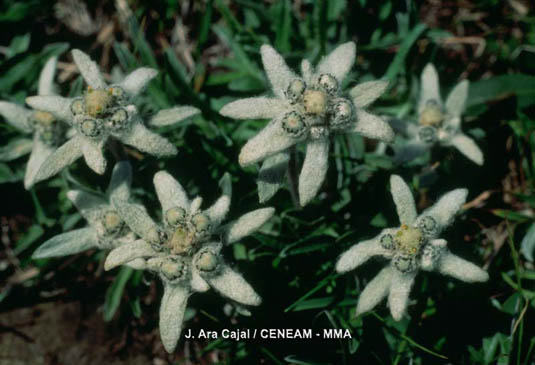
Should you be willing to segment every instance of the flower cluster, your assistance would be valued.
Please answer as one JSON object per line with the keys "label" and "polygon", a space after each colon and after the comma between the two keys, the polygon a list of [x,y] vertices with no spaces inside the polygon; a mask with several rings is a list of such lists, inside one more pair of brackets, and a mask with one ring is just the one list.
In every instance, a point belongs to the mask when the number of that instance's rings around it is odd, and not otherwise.
{"label": "flower cluster", "polygon": [[273,91],[274,97],[255,97],[238,100],[225,105],[219,113],[237,119],[270,119],[268,125],[242,148],[238,161],[243,167],[264,160],[259,175],[259,197],[261,202],[268,200],[276,193],[280,185],[289,160],[289,148],[301,142],[306,143],[306,153],[298,183],[299,201],[302,206],[308,204],[317,194],[325,178],[328,166],[329,136],[338,133],[356,133],[364,136],[389,142],[394,138],[393,132],[388,124],[380,118],[363,110],[385,91],[388,84],[386,81],[371,81],[356,86],[346,94],[342,91],[342,85],[355,60],[356,47],[352,41],[339,46],[323,59],[315,70],[307,59],[302,61],[300,77],[289,69],[284,60],[272,47],[265,45],[261,48],[262,61]]}
{"label": "flower cluster", "polygon": [[[24,134],[33,134],[32,139],[22,138],[17,140],[14,144],[10,144],[2,148],[0,155],[0,160],[5,161],[13,160],[29,153],[30,155],[27,165],[24,180],[24,185],[27,190],[34,185],[36,175],[46,159],[50,156],[65,139],[68,128],[66,121],[46,111],[37,109],[31,110],[10,102],[0,101],[0,113],[8,123]],[[38,94],[41,96],[50,95],[54,95],[54,78],[57,61],[57,57],[52,57],[46,63],[40,74],[38,85]]]}
{"label": "flower cluster", "polygon": [[[74,135],[44,161],[35,178],[35,183],[51,177],[82,156],[90,168],[98,174],[104,174],[107,163],[103,153],[103,149],[109,137],[113,137],[144,152],[157,156],[169,156],[177,153],[176,148],[166,139],[148,130],[134,105],[130,103],[132,98],[138,95],[157,74],[156,70],[144,67],[134,70],[121,83],[108,86],[95,63],[84,53],[79,50],[72,50],[72,56],[88,87],[83,96],[74,98],[66,98],[58,96],[36,96],[27,98],[26,102],[35,109],[45,111],[57,118],[68,122],[75,131]],[[163,114],[157,114],[152,124],[157,125],[176,123],[184,119],[199,113],[197,109],[188,106],[180,108],[173,108]]]}
{"label": "flower cluster", "polygon": [[87,222],[89,226],[58,235],[43,243],[34,253],[32,257],[36,259],[64,256],[78,253],[91,248],[110,249],[135,240],[135,235],[125,224],[112,204],[110,199],[128,199],[130,195],[130,186],[132,178],[131,164],[123,161],[116,164],[113,170],[111,179],[105,197],[81,190],[71,190],[67,192],[67,196]]}
{"label": "flower cluster", "polygon": [[137,260],[142,260],[142,264],[136,266],[157,273],[165,286],[160,309],[160,332],[163,343],[168,352],[174,351],[180,335],[188,297],[194,292],[205,292],[211,287],[224,296],[242,305],[260,305],[261,299],[242,276],[225,263],[220,253],[223,246],[238,241],[261,227],[274,213],[274,208],[264,208],[253,211],[244,215],[236,221],[224,227],[221,224],[229,210],[231,195],[229,176],[225,178],[223,195],[211,206],[205,210],[201,210],[202,198],[197,197],[190,201],[181,185],[165,171],[160,171],[154,177],[154,184],[162,209],[163,222],[158,224],[140,207],[118,196],[112,199],[120,217],[126,222],[127,226],[141,238],[132,242],[122,245],[112,250],[106,259],[105,270]]}
{"label": "flower cluster", "polygon": [[418,216],[414,200],[409,188],[400,176],[394,175],[390,179],[391,191],[400,221],[400,227],[384,229],[379,235],[372,239],[361,242],[353,246],[340,257],[336,265],[336,270],[341,273],[353,270],[374,256],[381,256],[390,260],[390,264],[382,270],[368,285],[361,294],[357,307],[357,314],[372,310],[384,297],[388,297],[388,302],[392,316],[396,320],[401,319],[407,308],[410,290],[418,270],[435,271],[468,282],[482,282],[488,280],[488,274],[477,266],[460,258],[448,251],[445,240],[439,238],[440,233],[451,224],[454,217],[464,203],[468,192],[464,189],[457,189],[450,192],[441,197],[438,202]]}
{"label": "flower cluster", "polygon": [[405,162],[426,151],[436,144],[455,147],[461,153],[478,165],[482,165],[484,161],[482,152],[472,139],[465,135],[460,128],[462,117],[468,95],[469,82],[464,80],[457,84],[451,91],[444,105],[440,93],[439,79],[436,69],[432,64],[427,64],[421,76],[420,95],[418,106],[418,124],[407,123],[402,128],[409,138],[409,142],[396,151],[398,161]]}

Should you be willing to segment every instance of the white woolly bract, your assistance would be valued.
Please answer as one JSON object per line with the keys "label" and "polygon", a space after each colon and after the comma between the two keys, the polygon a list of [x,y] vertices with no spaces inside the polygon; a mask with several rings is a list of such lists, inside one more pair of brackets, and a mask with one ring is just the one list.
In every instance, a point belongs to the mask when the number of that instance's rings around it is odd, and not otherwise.
{"label": "white woolly bract", "polygon": [[210,207],[206,210],[204,212],[209,218],[212,225],[212,229],[218,226],[228,213],[230,206],[230,197],[226,195],[223,195]]}
{"label": "white woolly bract", "polygon": [[32,96],[26,98],[26,103],[36,110],[44,111],[48,112],[52,114],[57,118],[66,122],[71,123],[73,119],[73,115],[71,111],[71,105],[74,98],[66,98],[59,96],[50,95],[46,96]]}
{"label": "white woolly bract", "polygon": [[125,91],[132,96],[136,96],[142,91],[143,91],[149,82],[157,75],[158,71],[154,69],[145,67],[141,67],[133,71],[125,77],[125,78],[119,85]]}
{"label": "white woolly bract", "polygon": [[310,202],[317,194],[326,176],[328,165],[329,139],[319,139],[317,140],[312,140],[307,143],[305,159],[299,177],[298,188],[300,205],[304,206]]}
{"label": "white woolly bract", "polygon": [[371,114],[361,109],[357,109],[356,112],[357,116],[357,120],[353,127],[347,132],[357,133],[365,137],[374,139],[378,139],[387,142],[392,142],[394,138],[394,133],[391,127],[380,117],[376,115]]}
{"label": "white woolly bract", "polygon": [[226,265],[221,265],[220,272],[216,275],[203,275],[203,278],[208,282],[210,286],[221,294],[241,304],[256,306],[261,303],[261,298],[245,280],[242,276]]}
{"label": "white woolly bract", "polygon": [[237,119],[270,119],[284,112],[288,107],[287,102],[281,99],[264,97],[251,97],[237,100],[227,104],[221,109],[219,113],[225,116]]}
{"label": "white woolly bract", "polygon": [[273,216],[275,209],[270,207],[266,208],[258,209],[251,212],[247,213],[242,216],[237,220],[231,224],[225,235],[225,242],[230,244],[231,243],[236,242],[245,237],[249,235],[257,230],[269,219]]}
{"label": "white woolly bract", "polygon": [[445,194],[432,206],[423,212],[419,217],[420,219],[426,216],[431,216],[436,222],[441,229],[443,229],[451,224],[455,215],[460,209],[465,202],[468,193],[468,189],[456,189]]}
{"label": "white woolly bract", "polygon": [[96,246],[98,242],[97,233],[93,228],[89,227],[72,231],[55,236],[45,242],[38,248],[34,252],[32,256],[33,259],[38,259],[63,256],[75,254]]}
{"label": "white woolly bract", "polygon": [[34,183],[47,179],[52,176],[57,174],[59,172],[82,156],[81,146],[83,142],[81,137],[76,136],[66,142],[48,157],[43,163],[35,177]]}
{"label": "white woolly bract", "polygon": [[410,291],[417,272],[401,273],[393,268],[394,272],[391,279],[390,289],[388,297],[388,303],[392,317],[397,321],[401,319],[405,313],[408,305]]}
{"label": "white woolly bract", "polygon": [[460,117],[463,112],[465,108],[465,104],[468,97],[468,92],[469,84],[468,80],[463,80],[454,87],[448,96],[446,100],[445,107],[447,111],[451,117]]}
{"label": "white woolly bract", "polygon": [[468,158],[474,162],[479,165],[483,165],[484,161],[483,153],[474,141],[463,133],[456,133],[447,143],[453,146]]}
{"label": "white woolly bract", "polygon": [[178,106],[158,111],[149,121],[149,124],[153,126],[167,126],[175,124],[187,119],[193,116],[200,114],[200,110],[194,107],[190,106]]}
{"label": "white woolly bract", "polygon": [[390,179],[391,192],[401,224],[411,225],[415,220],[417,216],[416,208],[413,196],[408,186],[405,182],[400,176],[396,175],[392,175]]}
{"label": "white woolly bract", "polygon": [[388,265],[380,271],[376,276],[364,289],[360,295],[357,305],[356,314],[357,315],[370,311],[387,295],[389,291],[394,269]]}
{"label": "white woolly bract", "polygon": [[169,156],[176,155],[178,151],[174,145],[170,143],[167,139],[157,134],[150,131],[138,120],[134,120],[132,125],[129,131],[116,135],[117,138],[126,144],[132,146],[141,151],[157,156]]}
{"label": "white woolly bract", "polygon": [[343,273],[353,270],[367,261],[372,257],[378,255],[385,256],[389,255],[388,251],[381,247],[379,240],[382,235],[390,232],[390,230],[386,230],[378,236],[372,239],[360,242],[354,245],[340,256],[336,264],[336,272]]}
{"label": "white woolly bract", "polygon": [[318,65],[316,74],[329,74],[335,77],[340,84],[344,80],[347,74],[353,65],[355,60],[356,52],[356,45],[352,42],[347,42],[337,47],[320,61]]}
{"label": "white woolly bract", "polygon": [[73,49],[72,54],[73,58],[80,72],[87,84],[91,87],[95,89],[101,89],[107,86],[104,80],[97,64],[91,60],[89,56],[83,52],[77,49]]}
{"label": "white woolly bract", "polygon": [[172,353],[176,348],[181,332],[184,314],[186,309],[187,301],[190,294],[189,288],[180,285],[164,284],[164,293],[160,304],[159,325],[160,334],[164,347],[168,353]]}
{"label": "white woolly bract", "polygon": [[466,282],[486,282],[489,278],[488,273],[474,264],[455,255],[448,251],[446,251],[441,256],[437,265],[437,271],[445,275],[448,275]]}
{"label": "white woolly bract", "polygon": [[379,80],[375,80],[358,84],[350,90],[349,94],[351,97],[355,106],[358,108],[364,108],[371,104],[383,94],[386,90],[389,84],[389,81]]}
{"label": "white woolly bract", "polygon": [[122,265],[135,259],[154,256],[156,254],[154,250],[151,245],[142,240],[137,240],[130,243],[124,244],[114,249],[110,252],[106,258],[104,266],[104,270],[110,270],[118,266]]}
{"label": "white woolly bract", "polygon": [[190,202],[184,189],[181,184],[168,173],[165,171],[159,171],[154,176],[153,180],[158,197],[164,213],[169,209],[175,207],[182,207],[187,213],[190,209]]}

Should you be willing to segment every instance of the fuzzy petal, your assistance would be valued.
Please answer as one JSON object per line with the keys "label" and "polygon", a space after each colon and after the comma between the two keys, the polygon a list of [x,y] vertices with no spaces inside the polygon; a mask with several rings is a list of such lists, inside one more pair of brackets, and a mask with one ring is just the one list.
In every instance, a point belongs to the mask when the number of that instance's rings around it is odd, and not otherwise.
{"label": "fuzzy petal", "polygon": [[157,134],[150,131],[140,122],[135,122],[132,126],[131,130],[127,133],[116,136],[124,143],[134,147],[139,150],[156,156],[169,156],[177,154],[177,148],[166,139]]}
{"label": "fuzzy petal", "polygon": [[261,53],[263,65],[267,76],[272,86],[274,94],[280,98],[284,98],[287,89],[290,82],[297,77],[288,67],[280,54],[272,47],[268,45],[263,45],[261,48]]}
{"label": "fuzzy petal", "polygon": [[54,148],[50,147],[41,141],[36,135],[34,139],[32,152],[31,153],[27,164],[26,169],[24,180],[24,185],[26,190],[28,190],[34,185],[35,178],[41,167],[46,160],[55,150]]}
{"label": "fuzzy petal", "polygon": [[412,272],[403,274],[399,272],[395,272],[393,268],[393,272],[388,299],[388,303],[392,317],[397,321],[401,319],[405,313],[408,305],[410,291],[416,275],[416,272]]}
{"label": "fuzzy petal", "polygon": [[152,117],[149,121],[149,125],[161,127],[162,126],[167,126],[175,124],[187,119],[195,115],[200,114],[200,110],[194,107],[190,106],[179,106],[171,108],[161,110]]}
{"label": "fuzzy petal", "polygon": [[164,214],[169,209],[175,207],[180,207],[187,211],[190,211],[190,202],[184,189],[181,184],[168,173],[165,171],[160,171],[155,174],[153,179],[156,190],[156,192]]}
{"label": "fuzzy petal", "polygon": [[0,115],[4,117],[7,123],[19,130],[25,133],[31,133],[33,129],[30,122],[33,113],[34,112],[30,110],[16,104],[4,101],[0,101]]}
{"label": "fuzzy petal", "polygon": [[59,257],[78,253],[97,246],[98,239],[96,232],[93,228],[88,227],[72,231],[58,235],[48,240],[36,249],[32,256],[33,259],[39,259],[51,257]]}
{"label": "fuzzy petal", "polygon": [[78,136],[75,136],[60,147],[47,158],[43,163],[41,167],[35,176],[34,183],[47,179],[50,177],[55,175],[59,172],[82,156],[82,151],[81,146],[83,142],[81,141],[82,137]]}
{"label": "fuzzy petal", "polygon": [[220,225],[220,224],[227,214],[229,210],[231,198],[226,195],[222,195],[212,206],[205,210],[205,212],[209,218],[213,229]]}
{"label": "fuzzy petal", "polygon": [[469,84],[468,80],[463,80],[455,86],[448,96],[446,100],[446,109],[449,114],[454,117],[460,117],[464,110],[466,101],[468,96],[468,92]]}
{"label": "fuzzy petal", "polygon": [[348,42],[339,46],[321,60],[317,68],[316,74],[321,74],[325,73],[331,75],[337,79],[340,84],[343,81],[347,74],[350,70],[354,63],[356,55],[356,46],[354,42]]}
{"label": "fuzzy petal", "polygon": [[367,261],[374,256],[389,256],[389,252],[382,247],[379,240],[384,233],[391,233],[386,230],[384,232],[372,239],[368,240],[362,241],[354,245],[340,256],[336,264],[336,272],[343,273],[353,270]]}
{"label": "fuzzy petal", "polygon": [[463,281],[471,283],[474,282],[484,282],[488,280],[489,276],[487,272],[476,265],[457,256],[446,250],[442,255],[438,262],[438,270],[441,274],[448,275]]}
{"label": "fuzzy petal", "polygon": [[53,57],[49,58],[42,70],[39,77],[38,86],[38,95],[54,95],[53,82],[56,70],[57,62],[57,57]]}
{"label": "fuzzy petal", "polygon": [[132,168],[131,164],[127,161],[120,161],[116,163],[113,169],[111,178],[110,183],[107,190],[108,195],[112,198],[115,198],[121,200],[128,200],[130,193],[130,189],[132,178]]}
{"label": "fuzzy petal", "polygon": [[194,214],[199,211],[203,201],[202,197],[198,196],[197,196],[191,201],[189,210],[190,214]]}
{"label": "fuzzy petal", "polygon": [[237,100],[227,104],[220,110],[220,114],[224,116],[236,119],[270,119],[282,113],[287,109],[287,105],[285,101],[276,98],[260,97],[252,97]]}
{"label": "fuzzy petal", "polygon": [[119,215],[125,222],[130,229],[140,237],[147,238],[149,231],[158,229],[158,227],[142,206],[126,202],[119,199],[112,199],[113,206],[117,209]]}
{"label": "fuzzy petal", "polygon": [[299,178],[298,186],[300,205],[304,206],[310,202],[317,194],[323,183],[328,169],[329,139],[320,139],[318,140],[310,140],[307,144],[305,159],[303,165]]}
{"label": "fuzzy petal", "polygon": [[357,121],[349,131],[349,132],[353,133],[357,133],[365,137],[374,139],[378,139],[385,142],[389,143],[393,141],[394,137],[394,133],[390,125],[377,115],[371,114],[361,109],[356,108]]}
{"label": "fuzzy petal", "polygon": [[364,108],[371,104],[383,94],[386,90],[389,84],[389,81],[379,80],[370,81],[359,84],[352,88],[349,93],[353,101],[354,105],[358,108]]}
{"label": "fuzzy petal", "polygon": [[257,162],[282,151],[299,142],[301,140],[292,137],[282,129],[282,120],[278,119],[271,122],[262,130],[245,144],[240,153],[239,158],[239,162],[241,166],[249,165]]}
{"label": "fuzzy petal", "polygon": [[74,204],[82,216],[89,222],[93,225],[99,220],[101,215],[103,211],[109,210],[109,205],[102,197],[80,190],[69,190],[67,194],[68,199]]}
{"label": "fuzzy petal", "polygon": [[468,191],[467,189],[456,189],[445,194],[432,206],[424,211],[418,218],[418,220],[426,216],[430,216],[435,220],[438,225],[439,229],[436,234],[437,234],[443,229],[451,224],[455,215],[460,209],[465,202],[467,197]]}
{"label": "fuzzy petal", "polygon": [[257,230],[269,219],[273,216],[275,209],[270,207],[264,208],[255,210],[244,215],[230,225],[224,236],[224,242],[228,244],[239,241],[241,239],[249,235]]}
{"label": "fuzzy petal", "polygon": [[192,275],[190,283],[192,290],[196,292],[205,292],[209,290],[210,288],[209,284],[202,278],[199,272],[195,266],[193,266],[191,271]]}
{"label": "fuzzy petal", "polygon": [[174,352],[180,337],[182,326],[188,298],[190,294],[189,289],[183,286],[167,284],[164,287],[164,293],[161,301],[159,319],[159,326],[160,334],[164,347],[168,353]]}
{"label": "fuzzy petal", "polygon": [[158,71],[154,69],[145,67],[141,67],[128,74],[125,78],[119,85],[125,91],[132,96],[138,95],[156,75],[157,75]]}
{"label": "fuzzy petal", "polygon": [[304,59],[301,63],[301,73],[305,83],[311,83],[313,78],[313,68],[309,60]]}
{"label": "fuzzy petal", "polygon": [[390,179],[391,191],[396,207],[399,219],[401,224],[410,225],[414,222],[417,216],[416,208],[413,196],[408,186],[405,182],[400,176],[396,175],[392,175]]}
{"label": "fuzzy petal", "polygon": [[103,175],[106,169],[107,162],[104,156],[102,148],[103,147],[101,142],[96,142],[83,138],[81,148],[86,163],[92,170],[98,174]]}
{"label": "fuzzy petal", "polygon": [[77,49],[73,49],[72,54],[73,58],[81,74],[89,86],[95,89],[102,89],[107,87],[97,64],[93,61],[92,61],[88,55]]}
{"label": "fuzzy petal", "polygon": [[28,154],[32,152],[34,143],[32,139],[24,138],[19,138],[10,142],[6,145],[0,146],[0,161],[11,161]]}
{"label": "fuzzy petal", "polygon": [[259,171],[257,182],[259,201],[260,203],[264,203],[272,197],[278,191],[282,184],[288,167],[289,157],[289,151],[283,151],[265,159]]}
{"label": "fuzzy petal", "polygon": [[453,146],[461,152],[461,153],[474,162],[479,165],[483,165],[484,161],[483,153],[482,152],[474,141],[463,133],[458,133],[448,142]]}
{"label": "fuzzy petal", "polygon": [[358,302],[356,312],[356,316],[371,310],[388,294],[393,274],[393,270],[391,266],[387,266],[380,271],[377,275],[364,289],[360,295]]}
{"label": "fuzzy petal", "polygon": [[440,94],[439,78],[435,67],[430,63],[425,66],[425,67],[422,73],[421,78],[421,86],[419,104],[419,111],[426,105],[427,101],[433,100],[442,105],[442,100]]}
{"label": "fuzzy petal", "polygon": [[155,255],[155,252],[151,245],[147,243],[143,240],[137,240],[131,243],[124,244],[114,249],[110,252],[106,258],[104,266],[104,270],[110,270],[118,266],[123,265],[126,263],[139,258],[151,257]]}
{"label": "fuzzy petal", "polygon": [[246,305],[251,305],[255,306],[261,304],[261,299],[251,286],[248,284],[240,274],[236,272],[226,265],[222,265],[218,274],[216,275],[205,275],[201,274],[208,284],[221,294],[239,303]]}
{"label": "fuzzy petal", "polygon": [[71,105],[74,98],[66,98],[59,96],[47,95],[49,96],[34,96],[26,98],[26,103],[36,110],[44,111],[49,112],[59,119],[67,122],[72,124],[73,116],[71,109]]}

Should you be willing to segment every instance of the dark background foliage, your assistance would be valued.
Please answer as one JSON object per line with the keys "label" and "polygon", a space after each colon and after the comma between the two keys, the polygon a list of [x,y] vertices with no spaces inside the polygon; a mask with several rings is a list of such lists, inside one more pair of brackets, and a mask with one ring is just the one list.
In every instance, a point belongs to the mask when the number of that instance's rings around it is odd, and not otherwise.
{"label": "dark background foliage", "polygon": [[[295,208],[289,191],[283,188],[269,203],[277,208],[277,215],[262,231],[227,249],[226,256],[262,296],[265,302],[247,318],[224,309],[226,301],[213,292],[192,296],[184,328],[217,330],[247,328],[333,328],[350,329],[353,338],[337,340],[181,340],[176,354],[166,355],[157,333],[160,286],[150,275],[126,269],[103,272],[104,252],[90,251],[67,258],[31,261],[31,252],[46,239],[84,223],[65,195],[68,188],[84,186],[103,191],[111,171],[97,177],[81,161],[56,177],[25,192],[21,182],[26,159],[0,164],[1,228],[0,363],[220,364],[407,364],[532,364],[535,351],[534,270],[532,253],[535,245],[535,119],[535,16],[532,2],[520,0],[406,1],[335,0],[257,1],[246,0],[164,1],[3,1],[0,6],[0,99],[23,104],[25,97],[35,94],[39,71],[50,55],[60,54],[57,79],[62,95],[79,93],[83,84],[67,50],[78,47],[96,60],[106,74],[130,71],[142,65],[156,68],[161,72],[137,102],[144,116],[177,104],[193,104],[202,110],[202,116],[179,126],[159,131],[179,146],[179,155],[162,161],[126,148],[126,153],[134,167],[134,194],[156,215],[157,208],[152,179],[154,172],[165,168],[181,182],[191,195],[200,194],[210,203],[219,195],[217,181],[227,170],[232,175],[234,194],[230,219],[259,206],[256,193],[256,168],[241,169],[236,161],[241,146],[264,125],[266,121],[233,121],[217,114],[221,106],[233,99],[265,93],[268,88],[258,53],[261,44],[272,43],[295,68],[303,57],[316,62],[338,44],[351,40],[357,42],[357,59],[348,83],[381,78],[392,80],[388,92],[370,108],[375,112],[404,119],[414,115],[419,76],[426,63],[433,62],[438,69],[444,92],[466,77],[471,83],[463,130],[475,138],[485,155],[485,166],[477,167],[453,149],[439,148],[415,163],[396,167],[391,161],[389,147],[384,155],[376,151],[376,143],[354,135],[334,138],[328,177],[319,197],[303,210]],[[445,192],[464,185],[470,192],[465,210],[445,235],[453,252],[488,269],[491,278],[488,283],[471,285],[434,274],[419,275],[412,292],[408,318],[394,323],[384,303],[371,313],[355,319],[354,309],[360,291],[382,266],[372,261],[350,275],[335,275],[333,268],[337,256],[354,243],[398,222],[388,188],[388,178],[393,173],[400,174],[412,187],[421,210]],[[0,123],[1,145],[9,144],[19,133],[5,123]]]}

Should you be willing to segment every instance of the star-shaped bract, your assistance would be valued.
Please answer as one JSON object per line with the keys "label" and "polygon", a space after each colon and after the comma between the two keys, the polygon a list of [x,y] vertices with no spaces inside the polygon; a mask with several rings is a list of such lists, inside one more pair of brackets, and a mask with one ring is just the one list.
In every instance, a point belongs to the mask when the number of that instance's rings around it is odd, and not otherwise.
{"label": "star-shaped bract", "polygon": [[348,95],[341,90],[341,86],[355,60],[356,47],[352,41],[339,46],[321,60],[315,70],[307,60],[302,60],[300,77],[289,69],[284,60],[270,45],[261,46],[262,62],[274,95],[270,97],[263,96],[241,99],[225,105],[219,112],[223,115],[238,119],[270,119],[268,125],[244,145],[238,160],[243,167],[264,160],[259,175],[259,197],[261,202],[268,200],[280,187],[289,159],[289,148],[300,142],[306,143],[306,154],[299,178],[298,187],[300,204],[303,206],[316,196],[325,178],[328,166],[329,136],[336,133],[356,133],[371,138],[390,141],[395,137],[389,125],[380,118],[363,110],[385,91],[388,83],[384,81],[373,81],[362,83],[351,89]]}
{"label": "star-shaped bract", "polygon": [[[0,153],[0,160],[5,161],[14,160],[30,152],[30,156],[27,165],[24,180],[24,185],[26,189],[30,189],[35,181],[35,177],[44,162],[57,148],[65,139],[65,134],[68,128],[68,124],[49,113],[42,110],[31,110],[10,102],[0,101],[0,113],[6,120],[11,125],[24,134],[33,134],[33,139],[21,138],[3,147]],[[54,95],[54,77],[56,69],[57,57],[51,57],[46,63],[40,74],[38,85],[38,96]]]}
{"label": "star-shaped bract", "polygon": [[456,189],[445,194],[432,206],[418,216],[416,210],[414,200],[409,188],[400,176],[393,175],[390,181],[392,194],[400,221],[401,227],[385,229],[375,238],[358,243],[342,254],[336,265],[336,270],[341,273],[353,270],[374,256],[380,256],[392,260],[366,287],[361,294],[357,307],[357,315],[373,309],[384,297],[388,297],[388,304],[392,315],[395,320],[400,320],[404,314],[408,304],[410,289],[419,270],[434,271],[468,282],[483,282],[488,280],[488,274],[477,266],[453,254],[447,249],[445,240],[438,238],[443,229],[451,224],[455,215],[464,203],[468,192],[464,189]]}
{"label": "star-shaped bract", "polygon": [[[75,98],[66,98],[58,96],[38,96],[26,98],[27,103],[34,108],[47,111],[59,118],[68,121],[76,131],[75,135],[50,156],[46,160],[36,176],[36,181],[44,180],[54,175],[83,155],[88,166],[98,174],[103,174],[107,163],[103,153],[103,149],[109,137],[113,137],[144,152],[158,156],[167,156],[176,154],[177,150],[168,140],[148,130],[134,105],[130,103],[130,99],[138,95],[157,74],[156,70],[144,67],[134,70],[119,84],[107,86],[96,64],[84,53],[79,50],[72,50],[72,56],[88,87],[83,96]],[[200,112],[196,108],[185,106],[172,108],[156,115],[151,125],[170,125]]]}
{"label": "star-shaped bract", "polygon": [[126,225],[110,202],[114,198],[128,199],[130,192],[130,187],[132,176],[131,167],[128,162],[123,161],[116,164],[113,170],[111,180],[105,197],[100,196],[80,190],[71,190],[67,192],[67,196],[77,208],[80,213],[88,223],[87,227],[60,234],[43,243],[33,254],[34,259],[71,255],[91,248],[110,249],[135,240],[135,235]]}
{"label": "star-shaped bract", "polygon": [[446,99],[444,104],[440,94],[439,78],[435,67],[429,63],[424,69],[421,76],[420,95],[418,107],[418,124],[407,123],[405,129],[411,140],[406,146],[402,146],[397,152],[397,159],[403,162],[410,159],[426,151],[435,144],[454,147],[464,155],[478,165],[483,165],[484,159],[482,152],[473,140],[462,132],[460,127],[468,93],[469,84],[468,80],[463,80],[453,88]]}
{"label": "star-shaped bract", "polygon": [[180,337],[184,313],[189,295],[195,292],[205,292],[211,287],[224,296],[242,305],[259,305],[261,299],[241,275],[232,269],[224,262],[220,252],[223,245],[235,242],[257,230],[274,214],[274,208],[259,209],[246,214],[234,222],[224,227],[220,226],[229,209],[231,195],[229,177],[223,181],[224,193],[212,206],[205,210],[200,210],[202,200],[199,196],[190,201],[181,185],[165,171],[161,171],[154,175],[155,188],[162,207],[163,222],[158,224],[142,209],[135,205],[122,199],[114,199],[114,203],[125,222],[141,239],[117,248],[110,252],[105,263],[105,270],[136,260],[144,259],[144,268],[158,274],[165,285],[160,310],[160,332],[163,344],[168,352],[173,352]]}

